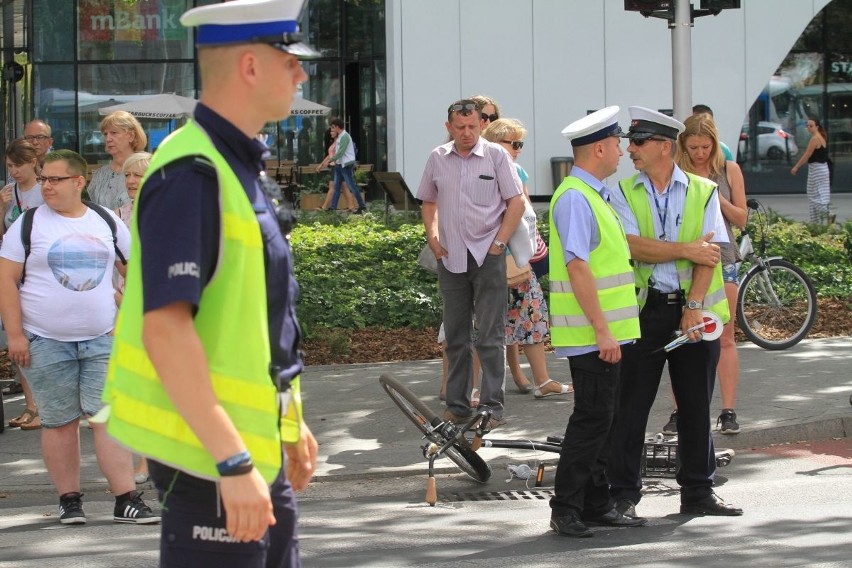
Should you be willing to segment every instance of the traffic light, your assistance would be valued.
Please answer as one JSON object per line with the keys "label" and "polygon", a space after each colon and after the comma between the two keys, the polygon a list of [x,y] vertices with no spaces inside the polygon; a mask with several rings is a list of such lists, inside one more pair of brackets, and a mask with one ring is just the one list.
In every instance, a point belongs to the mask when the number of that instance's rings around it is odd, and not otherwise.
{"label": "traffic light", "polygon": [[700,8],[706,10],[738,9],[741,7],[741,0],[701,0],[700,4]]}
{"label": "traffic light", "polygon": [[638,11],[644,14],[653,12],[668,11],[673,8],[674,0],[625,0],[625,11]]}

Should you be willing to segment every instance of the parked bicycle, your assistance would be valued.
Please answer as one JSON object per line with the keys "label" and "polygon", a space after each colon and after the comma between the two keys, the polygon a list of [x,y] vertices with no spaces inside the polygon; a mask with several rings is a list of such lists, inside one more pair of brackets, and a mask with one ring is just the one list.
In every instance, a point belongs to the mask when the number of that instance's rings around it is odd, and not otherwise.
{"label": "parked bicycle", "polygon": [[[747,204],[754,229],[744,229],[739,246],[740,254],[744,261],[740,269],[741,273],[737,304],[737,321],[740,328],[750,341],[766,350],[784,350],[796,344],[806,337],[815,320],[817,312],[817,299],[814,285],[802,269],[779,256],[766,256],[767,241],[766,230],[766,211],[756,199],[748,199]],[[742,274],[742,266],[752,265]],[[752,236],[758,246],[755,252]]]}
{"label": "parked bicycle", "polygon": [[[421,447],[422,454],[428,461],[428,472],[426,502],[433,507],[437,501],[437,488],[434,473],[435,459],[447,457],[466,474],[479,483],[486,483],[492,475],[492,469],[477,452],[480,447],[542,451],[559,454],[564,436],[548,436],[546,441],[484,438],[484,428],[492,417],[489,409],[481,409],[465,424],[457,425],[440,418],[421,400],[399,381],[384,373],[379,379],[382,388],[411,422],[417,426],[426,442]],[[674,477],[679,463],[677,456],[677,437],[666,438],[660,433],[653,438],[647,440],[641,466],[642,475],[650,477]],[[716,448],[716,467],[723,467],[729,464],[735,454],[733,450]],[[537,473],[536,486],[541,484],[544,468],[540,466]],[[474,435],[470,441],[466,437],[467,432]]]}

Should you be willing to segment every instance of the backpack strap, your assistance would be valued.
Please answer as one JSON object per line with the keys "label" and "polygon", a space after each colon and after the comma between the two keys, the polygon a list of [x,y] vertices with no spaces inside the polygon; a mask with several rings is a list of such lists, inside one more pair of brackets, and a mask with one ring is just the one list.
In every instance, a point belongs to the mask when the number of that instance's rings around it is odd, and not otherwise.
{"label": "backpack strap", "polygon": [[24,281],[26,268],[26,262],[30,253],[31,245],[31,236],[34,216],[38,206],[29,209],[24,212],[21,227],[21,239],[25,256],[21,276],[21,284]]}
{"label": "backpack strap", "polygon": [[87,200],[83,200],[83,203],[92,210],[99,214],[107,224],[111,230],[116,257],[120,260],[123,265],[127,265],[127,260],[119,249],[117,242],[117,227],[114,219],[104,207]]}

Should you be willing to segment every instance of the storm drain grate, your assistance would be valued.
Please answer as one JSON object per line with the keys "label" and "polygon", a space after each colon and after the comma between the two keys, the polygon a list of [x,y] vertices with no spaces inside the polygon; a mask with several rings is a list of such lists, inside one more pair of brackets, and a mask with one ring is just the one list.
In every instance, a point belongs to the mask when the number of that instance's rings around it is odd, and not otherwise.
{"label": "storm drain grate", "polygon": [[549,500],[554,494],[553,489],[536,489],[532,490],[515,490],[469,493],[454,493],[440,499],[446,502],[492,501],[522,501]]}

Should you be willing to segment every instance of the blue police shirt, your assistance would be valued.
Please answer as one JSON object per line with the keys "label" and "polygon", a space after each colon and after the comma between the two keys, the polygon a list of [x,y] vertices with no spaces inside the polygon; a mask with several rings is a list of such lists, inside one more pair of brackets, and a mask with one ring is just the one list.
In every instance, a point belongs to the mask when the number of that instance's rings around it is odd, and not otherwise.
{"label": "blue police shirt", "polygon": [[[149,176],[140,192],[137,205],[139,238],[144,252],[141,259],[144,288],[144,312],[148,312],[178,301],[188,302],[197,310],[203,289],[215,270],[219,251],[219,205],[216,175],[211,166],[187,158],[172,163]],[[291,379],[301,372],[303,364],[299,350],[300,332],[295,310],[300,289],[294,275],[293,259],[289,242],[280,231],[273,204],[259,188],[258,177],[263,168],[262,157],[266,147],[254,138],[249,138],[232,124],[200,102],[194,113],[194,120],[209,134],[214,145],[234,170],[255,210],[263,237],[271,363],[277,370],[279,389],[286,389]]]}

